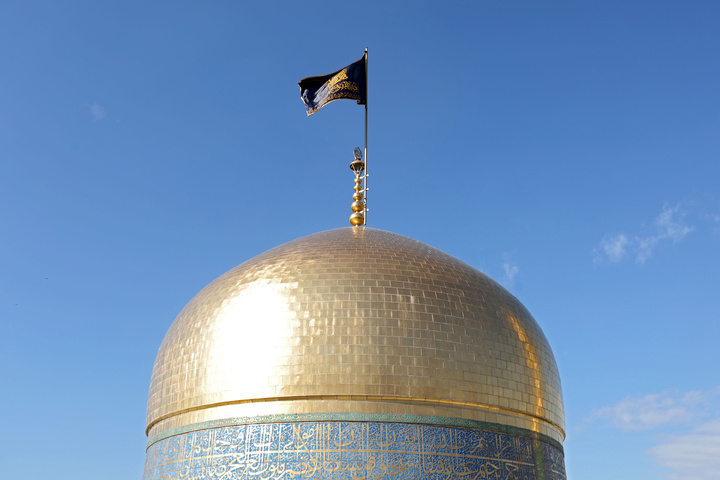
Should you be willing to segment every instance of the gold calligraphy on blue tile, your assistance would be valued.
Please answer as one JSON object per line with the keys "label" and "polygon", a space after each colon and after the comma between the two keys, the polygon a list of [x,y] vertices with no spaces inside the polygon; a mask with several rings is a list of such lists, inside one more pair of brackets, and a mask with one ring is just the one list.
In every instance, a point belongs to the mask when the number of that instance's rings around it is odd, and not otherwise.
{"label": "gold calligraphy on blue tile", "polygon": [[241,425],[200,430],[168,437],[149,446],[143,480],[244,479],[271,480],[329,479],[366,480],[395,479],[399,480],[424,479],[565,480],[563,453],[552,445],[542,443],[543,467],[539,473],[532,438],[498,432],[444,426],[375,422],[299,422]]}

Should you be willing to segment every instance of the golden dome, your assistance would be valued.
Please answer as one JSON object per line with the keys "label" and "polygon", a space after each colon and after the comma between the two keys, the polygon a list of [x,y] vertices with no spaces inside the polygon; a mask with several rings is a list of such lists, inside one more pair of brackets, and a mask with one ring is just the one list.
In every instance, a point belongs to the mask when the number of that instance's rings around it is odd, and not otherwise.
{"label": "golden dome", "polygon": [[560,442],[564,439],[564,416],[559,375],[551,349],[537,322],[516,298],[488,277],[463,262],[432,247],[400,235],[364,227],[347,227],[314,234],[276,247],[236,267],[209,284],[188,303],[171,326],[161,346],[153,370],[148,404],[147,431],[151,440],[199,423],[266,415],[334,413],[444,417],[499,424],[538,432]]}

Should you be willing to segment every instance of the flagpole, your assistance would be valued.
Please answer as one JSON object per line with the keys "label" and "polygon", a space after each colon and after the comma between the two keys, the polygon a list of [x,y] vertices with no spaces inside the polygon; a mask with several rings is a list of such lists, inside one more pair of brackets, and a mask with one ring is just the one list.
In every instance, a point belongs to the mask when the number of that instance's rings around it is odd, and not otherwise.
{"label": "flagpole", "polygon": [[365,203],[365,218],[364,225],[368,224],[367,223],[368,209],[368,170],[367,147],[368,118],[368,48],[365,48],[365,86],[366,90],[365,113],[365,149],[364,153],[365,159],[365,179],[364,183]]}

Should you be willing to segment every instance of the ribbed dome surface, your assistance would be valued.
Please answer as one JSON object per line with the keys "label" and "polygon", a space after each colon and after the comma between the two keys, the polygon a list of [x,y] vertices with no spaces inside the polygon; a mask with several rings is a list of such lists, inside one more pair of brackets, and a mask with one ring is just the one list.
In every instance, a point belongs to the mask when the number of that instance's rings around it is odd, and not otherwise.
{"label": "ribbed dome surface", "polygon": [[234,268],[208,285],[190,301],[173,323],[160,348],[152,374],[147,417],[149,437],[194,424],[234,417],[313,413],[430,415],[496,423],[538,432],[562,442],[564,419],[559,373],[551,350],[539,326],[519,301],[497,283],[470,266],[426,244],[392,233],[364,227],[347,227],[307,236],[274,248]]}

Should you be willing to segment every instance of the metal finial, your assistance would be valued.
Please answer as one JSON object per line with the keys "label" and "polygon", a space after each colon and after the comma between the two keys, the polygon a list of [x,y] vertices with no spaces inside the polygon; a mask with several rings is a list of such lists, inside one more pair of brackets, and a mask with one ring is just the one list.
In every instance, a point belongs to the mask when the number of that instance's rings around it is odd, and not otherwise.
{"label": "metal finial", "polygon": [[365,164],[362,160],[362,152],[358,147],[354,151],[354,155],[355,159],[351,162],[350,167],[355,174],[354,187],[353,202],[351,206],[352,213],[349,219],[352,226],[361,226],[365,224],[365,218],[364,214],[365,208],[365,204],[363,201],[362,184],[362,180],[361,176],[365,168]]}

